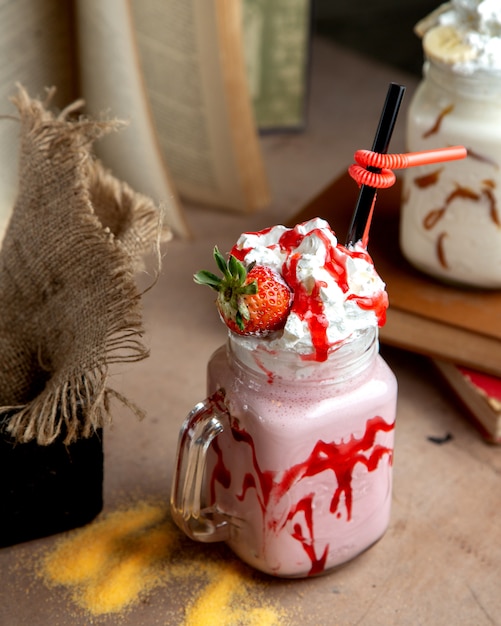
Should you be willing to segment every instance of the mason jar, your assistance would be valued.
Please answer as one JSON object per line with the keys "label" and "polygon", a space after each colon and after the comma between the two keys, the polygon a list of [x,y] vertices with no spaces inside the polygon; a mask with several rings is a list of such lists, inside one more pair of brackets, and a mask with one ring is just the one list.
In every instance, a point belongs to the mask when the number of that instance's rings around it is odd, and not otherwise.
{"label": "mason jar", "polygon": [[463,160],[411,168],[404,172],[400,230],[400,243],[403,254],[416,268],[438,279],[463,286],[492,289],[500,289],[501,282],[501,73],[479,70],[471,74],[461,74],[444,64],[428,59],[424,66],[424,76],[410,104],[407,120],[407,149],[411,152],[454,145],[465,145],[469,155]]}
{"label": "mason jar", "polygon": [[263,572],[280,577],[303,577],[321,574],[354,558],[380,539],[388,528],[391,507],[393,450],[397,389],[396,377],[379,354],[377,328],[372,327],[355,334],[331,349],[325,361],[306,360],[296,352],[284,350],[268,350],[251,338],[230,333],[226,344],[215,352],[208,365],[208,398],[191,411],[181,429],[171,501],[172,517],[188,536],[199,541],[225,541],[243,561]]}

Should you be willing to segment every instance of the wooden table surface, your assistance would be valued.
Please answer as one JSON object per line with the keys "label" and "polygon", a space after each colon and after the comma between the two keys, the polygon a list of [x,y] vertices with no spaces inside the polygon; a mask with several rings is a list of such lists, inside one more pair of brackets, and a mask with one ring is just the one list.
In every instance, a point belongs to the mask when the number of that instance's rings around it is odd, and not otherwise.
{"label": "wooden table surface", "polygon": [[[346,566],[317,579],[294,581],[273,580],[245,571],[257,603],[283,612],[278,623],[296,626],[355,625],[490,626],[501,623],[501,449],[485,444],[442,387],[425,358],[382,346],[382,353],[396,373],[399,383],[392,518],[389,530],[377,545]],[[305,202],[344,170],[356,149],[370,146],[389,81],[406,83],[408,89],[390,151],[402,151],[406,108],[416,84],[416,79],[357,56],[320,39],[314,42],[309,126],[304,133],[263,136],[262,143],[274,198],[271,208],[251,216],[238,216],[191,206],[186,211],[195,236],[192,241],[173,241],[165,246],[162,273],[156,286],[144,296],[144,315],[151,355],[147,361],[114,369],[111,386],[123,392],[147,412],[146,420],[139,422],[120,405],[115,405],[113,425],[105,430],[105,515],[126,502],[151,498],[168,503],[178,429],[188,410],[205,395],[205,366],[212,351],[223,342],[225,332],[216,315],[210,295],[192,283],[193,272],[210,264],[213,244],[227,251],[241,232],[288,221]],[[184,607],[205,592],[204,583],[170,578],[125,612],[96,617],[76,606],[65,588],[49,588],[37,576],[41,555],[51,551],[60,537],[52,537],[0,550],[0,626],[118,624],[139,626],[184,624]],[[214,563],[216,569],[232,559],[224,549],[186,543],[186,557]],[[221,606],[221,623],[238,624],[233,620],[223,622],[225,607]],[[147,284],[150,277],[143,275],[139,282]]]}

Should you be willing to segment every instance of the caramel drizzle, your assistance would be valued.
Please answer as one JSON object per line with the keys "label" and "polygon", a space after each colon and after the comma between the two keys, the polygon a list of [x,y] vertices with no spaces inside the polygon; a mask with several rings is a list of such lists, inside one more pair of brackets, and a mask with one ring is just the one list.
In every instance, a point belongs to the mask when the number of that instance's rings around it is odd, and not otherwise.
{"label": "caramel drizzle", "polygon": [[440,128],[444,118],[453,111],[455,105],[451,104],[443,109],[438,116],[433,126],[427,131],[422,134],[422,138],[425,139],[438,132]]}
{"label": "caramel drizzle", "polygon": [[438,183],[440,175],[444,168],[442,167],[434,171],[418,177],[414,178],[413,182],[418,188],[423,189],[434,185]]}
{"label": "caramel drizzle", "polygon": [[491,219],[497,227],[501,227],[501,223],[498,210],[497,209],[497,205],[496,200],[492,191],[492,188],[485,188],[481,194],[488,198],[489,206],[489,211]]}
{"label": "caramel drizzle", "polygon": [[[501,219],[497,207],[497,203],[493,191],[496,186],[495,182],[490,179],[485,179],[482,183],[484,187],[480,193],[476,193],[471,189],[457,185],[455,189],[448,195],[443,206],[437,209],[434,209],[427,213],[423,220],[423,225],[426,230],[430,230],[441,220],[450,204],[457,198],[462,198],[478,202],[483,198],[486,198],[489,206],[489,214],[490,218],[497,228],[501,228]],[[436,252],[439,263],[444,269],[450,269],[445,256],[444,240],[448,233],[444,232],[438,236],[436,243]]]}
{"label": "caramel drizzle", "polygon": [[447,207],[443,207],[438,209],[434,209],[428,213],[425,217],[423,221],[423,225],[426,230],[431,230],[439,221],[445,213]]}
{"label": "caramel drizzle", "polygon": [[435,226],[438,221],[442,218],[450,204],[457,198],[469,199],[475,201],[479,201],[481,196],[468,188],[457,185],[456,189],[451,192],[446,199],[443,207],[431,210],[425,217],[423,221],[423,225],[426,230],[429,230]]}
{"label": "caramel drizzle", "polygon": [[437,255],[440,265],[446,269],[450,269],[446,259],[445,254],[444,247],[443,243],[445,238],[447,237],[447,233],[444,232],[439,235],[437,239],[437,243],[436,248]]}
{"label": "caramel drizzle", "polygon": [[[501,220],[493,190],[497,186],[492,179],[486,179],[482,181],[483,188],[479,194],[468,188],[458,185],[447,197],[443,206],[428,212],[423,220],[424,230],[431,230],[443,217],[450,204],[457,198],[463,198],[477,203],[483,198],[487,199],[490,218],[497,228],[501,228]],[[438,183],[443,167],[415,178],[413,182],[419,189],[424,189]],[[421,135],[424,140],[439,131],[444,118],[453,111],[455,105],[451,104],[443,109],[430,129]],[[439,263],[444,269],[449,269],[445,253],[444,244],[447,233],[443,232],[438,235],[436,242],[436,252]],[[468,148],[468,157],[481,162],[489,164],[498,170],[500,165],[492,159]]]}

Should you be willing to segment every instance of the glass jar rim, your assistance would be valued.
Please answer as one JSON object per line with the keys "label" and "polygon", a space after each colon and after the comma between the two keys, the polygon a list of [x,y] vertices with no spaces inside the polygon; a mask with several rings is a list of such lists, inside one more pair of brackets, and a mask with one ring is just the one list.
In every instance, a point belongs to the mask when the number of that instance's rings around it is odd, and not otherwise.
{"label": "glass jar rim", "polygon": [[493,70],[477,70],[471,73],[462,72],[447,64],[425,56],[425,61],[423,65],[423,76],[440,85],[442,88],[459,93],[464,97],[470,99],[485,99],[498,98],[501,93],[501,72]]}
{"label": "glass jar rim", "polygon": [[309,355],[301,354],[293,349],[267,349],[262,340],[236,335],[230,332],[228,337],[227,350],[230,359],[249,374],[259,378],[266,377],[268,382],[287,381],[317,384],[334,379],[338,382],[342,382],[365,371],[379,352],[378,329],[375,325],[359,331],[355,331],[347,338],[332,346],[325,361],[316,361]]}

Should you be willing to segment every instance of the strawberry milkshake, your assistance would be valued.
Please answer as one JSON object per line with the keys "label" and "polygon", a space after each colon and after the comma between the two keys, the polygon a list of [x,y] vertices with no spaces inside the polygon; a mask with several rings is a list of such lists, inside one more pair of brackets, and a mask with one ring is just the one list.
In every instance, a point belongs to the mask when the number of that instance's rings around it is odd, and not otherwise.
{"label": "strawberry milkshake", "polygon": [[190,537],[202,541],[225,541],[242,560],[265,573],[283,577],[300,577],[321,574],[357,556],[381,538],[389,524],[391,504],[393,441],[397,388],[395,377],[378,353],[377,329],[384,321],[388,299],[383,285],[366,250],[360,244],[348,249],[340,245],[326,221],[316,218],[292,228],[278,226],[255,233],[244,233],[233,248],[228,261],[215,257],[224,278],[200,271],[194,279],[218,292],[216,303],[221,316],[230,329],[227,344],[216,351],[208,366],[208,399],[191,411],[181,431],[171,504],[174,520]]}

